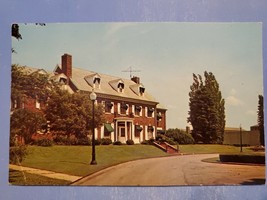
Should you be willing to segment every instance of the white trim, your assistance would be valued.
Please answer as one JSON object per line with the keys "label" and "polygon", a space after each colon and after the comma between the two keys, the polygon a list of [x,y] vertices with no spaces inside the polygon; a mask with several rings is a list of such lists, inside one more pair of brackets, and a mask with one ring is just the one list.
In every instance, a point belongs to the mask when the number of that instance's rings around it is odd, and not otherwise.
{"label": "white trim", "polygon": [[117,103],[117,113],[120,114],[121,113],[120,108],[120,103]]}

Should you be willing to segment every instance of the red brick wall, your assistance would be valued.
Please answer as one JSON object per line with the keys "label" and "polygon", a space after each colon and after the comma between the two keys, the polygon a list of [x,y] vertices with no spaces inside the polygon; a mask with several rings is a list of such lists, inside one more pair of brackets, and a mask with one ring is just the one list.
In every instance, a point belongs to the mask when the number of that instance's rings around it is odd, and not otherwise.
{"label": "red brick wall", "polygon": [[71,78],[72,76],[72,56],[67,54],[64,54],[61,58],[62,67],[62,71],[66,76]]}

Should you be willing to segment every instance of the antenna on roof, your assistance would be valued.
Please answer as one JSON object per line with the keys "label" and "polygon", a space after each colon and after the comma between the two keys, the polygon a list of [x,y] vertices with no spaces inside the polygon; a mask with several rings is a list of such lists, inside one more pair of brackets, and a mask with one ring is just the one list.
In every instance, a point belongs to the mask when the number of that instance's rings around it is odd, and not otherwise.
{"label": "antenna on roof", "polygon": [[132,67],[131,65],[128,69],[121,71],[124,72],[130,72],[130,78],[132,78],[132,72],[142,72],[140,70],[136,70],[132,69]]}

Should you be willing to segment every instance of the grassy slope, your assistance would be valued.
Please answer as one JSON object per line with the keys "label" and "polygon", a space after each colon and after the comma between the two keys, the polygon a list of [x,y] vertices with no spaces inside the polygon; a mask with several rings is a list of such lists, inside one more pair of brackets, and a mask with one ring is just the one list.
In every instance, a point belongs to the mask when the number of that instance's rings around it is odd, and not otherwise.
{"label": "grassy slope", "polygon": [[37,175],[23,172],[14,170],[10,170],[9,173],[9,183],[13,185],[67,185],[71,183],[70,181],[60,180]]}
{"label": "grassy slope", "polygon": [[46,147],[30,146],[28,147],[29,153],[28,155],[22,163],[23,166],[33,167],[36,168],[49,170],[73,175],[84,176],[93,173],[109,166],[128,161],[143,158],[155,157],[160,156],[164,156],[167,154],[153,146],[147,145],[131,145],[115,146],[111,145],[109,146],[96,146],[96,157],[97,165],[90,165],[91,157],[91,147],[87,146],[60,146]]}
{"label": "grassy slope", "polygon": [[[201,153],[239,153],[240,151],[240,147],[238,147],[227,145],[206,144],[198,144],[196,145],[179,145],[179,148],[182,153],[196,153],[194,154]],[[243,152],[245,153],[247,153],[254,152],[248,148],[250,147],[243,147]]]}

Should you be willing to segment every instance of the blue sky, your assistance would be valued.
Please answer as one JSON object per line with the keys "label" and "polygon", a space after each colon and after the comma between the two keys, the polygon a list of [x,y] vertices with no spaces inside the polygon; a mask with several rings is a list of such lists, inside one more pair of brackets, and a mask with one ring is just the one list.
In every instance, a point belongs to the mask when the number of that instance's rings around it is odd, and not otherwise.
{"label": "blue sky", "polygon": [[226,127],[239,127],[240,123],[246,129],[257,123],[257,117],[258,95],[263,93],[262,56],[262,23],[172,23],[167,23],[52,23],[45,26],[38,26],[31,24],[21,24],[20,29],[23,39],[18,41],[12,37],[12,46],[18,52],[12,55],[12,63],[41,68],[51,71],[61,60],[61,55],[68,53],[73,56],[73,66],[129,79],[129,73],[121,72],[131,67],[140,71],[133,74],[139,76],[146,89],[150,93],[167,108],[167,128],[185,128],[187,124],[188,111],[188,95],[192,81],[192,73],[201,74],[206,70],[213,73],[220,85],[223,97],[226,101],[225,109],[226,113]]}

